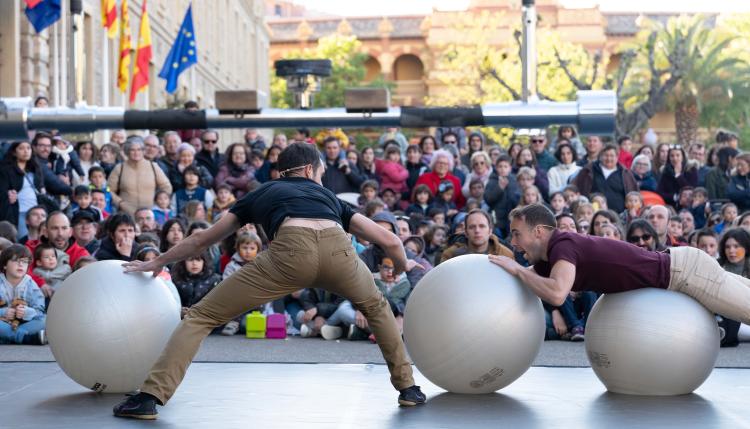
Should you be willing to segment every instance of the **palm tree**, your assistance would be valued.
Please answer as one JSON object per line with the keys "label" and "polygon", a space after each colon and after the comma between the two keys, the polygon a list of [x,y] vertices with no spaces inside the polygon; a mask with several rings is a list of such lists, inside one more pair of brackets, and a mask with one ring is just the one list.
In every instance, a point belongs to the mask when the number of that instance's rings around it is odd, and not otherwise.
{"label": "palm tree", "polygon": [[723,34],[717,29],[707,28],[704,16],[696,15],[692,17],[680,17],[671,20],[657,32],[656,46],[664,52],[674,52],[677,48],[683,51],[682,77],[671,92],[668,100],[669,106],[674,109],[676,130],[678,143],[685,145],[696,142],[700,123],[701,110],[706,103],[729,104],[735,88],[741,85],[740,79],[745,76],[747,63],[730,54],[728,47],[735,38],[727,34]]}

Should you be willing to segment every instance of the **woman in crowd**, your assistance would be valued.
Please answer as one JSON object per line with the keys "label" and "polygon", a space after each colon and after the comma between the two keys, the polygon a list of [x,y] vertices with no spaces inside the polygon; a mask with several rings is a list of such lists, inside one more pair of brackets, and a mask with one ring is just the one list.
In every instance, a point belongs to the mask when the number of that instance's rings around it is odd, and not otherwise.
{"label": "woman in crowd", "polygon": [[727,196],[731,201],[737,205],[739,211],[743,212],[750,209],[750,154],[743,154],[736,157],[736,168],[730,179],[727,192]]}
{"label": "woman in crowd", "polygon": [[[719,257],[718,261],[722,268],[728,272],[750,279],[750,233],[741,228],[733,228],[726,231],[723,235],[719,243]],[[750,340],[750,326],[742,325],[736,321],[719,317],[719,322],[722,346],[735,346],[741,341],[746,341]]]}
{"label": "woman in crowd", "polygon": [[628,227],[625,236],[628,242],[642,248],[654,251],[660,251],[665,249],[659,241],[659,238],[656,232],[649,222],[644,219],[635,219]]}
{"label": "woman in crowd", "polygon": [[681,189],[688,186],[693,187],[697,186],[698,176],[698,171],[696,162],[689,162],[686,154],[682,147],[676,146],[668,147],[668,151],[667,155],[668,161],[662,168],[657,190],[667,204],[674,205],[679,201],[678,195]]}
{"label": "woman in crowd", "polygon": [[562,140],[557,146],[554,155],[559,163],[551,168],[547,173],[549,185],[549,193],[561,192],[568,184],[571,178],[578,174],[581,168],[577,163],[578,158],[574,147],[566,140]]}
{"label": "woman in crowd", "polygon": [[196,167],[200,174],[200,180],[199,185],[207,189],[212,188],[213,184],[213,178],[211,174],[207,169],[196,162],[195,159],[196,150],[191,144],[183,143],[178,146],[177,152],[178,156],[177,160],[170,169],[169,180],[175,190],[180,189],[184,187],[183,178],[183,173],[184,169],[191,165]]}
{"label": "woman in crowd", "polygon": [[602,227],[606,225],[614,225],[620,228],[620,219],[617,213],[610,210],[598,210],[594,215],[591,222],[589,231],[589,235],[602,236]]}
{"label": "woman in crowd", "polygon": [[365,180],[379,180],[376,170],[375,157],[374,149],[369,146],[362,149],[359,158],[359,162],[357,165],[361,174],[365,177]]}
{"label": "woman in crowd", "polygon": [[112,203],[114,207],[131,215],[140,207],[151,207],[158,189],[171,194],[173,190],[169,180],[161,169],[155,163],[144,158],[144,147],[143,140],[139,138],[131,138],[125,142],[124,148],[129,160],[117,165],[112,171],[108,179],[108,183],[112,198]]}
{"label": "woman in crowd", "polygon": [[32,153],[32,148],[29,142],[25,141],[11,143],[0,167],[0,219],[8,221],[12,224],[17,226],[18,237],[27,236],[26,219],[27,212],[39,204],[37,194],[44,192],[44,182],[42,170]]}
{"label": "woman in crowd", "polygon": [[106,235],[103,239],[99,248],[94,255],[97,260],[115,260],[130,261],[135,260],[138,248],[135,238],[136,234],[136,225],[133,217],[127,213],[121,212],[113,215],[108,218],[104,225]]}
{"label": "woman in crowd", "polygon": [[165,222],[165,223],[160,232],[160,250],[163,254],[165,252],[174,246],[186,236],[186,226],[181,218],[174,218]]}
{"label": "woman in crowd", "polygon": [[658,182],[661,177],[662,172],[664,167],[669,161],[669,156],[668,154],[670,145],[666,143],[661,143],[656,146],[656,150],[654,151],[653,164],[653,168],[654,174]]}
{"label": "woman in crowd", "polygon": [[717,151],[718,163],[707,173],[706,180],[706,188],[708,191],[709,199],[714,200],[727,198],[727,190],[729,186],[731,173],[735,165],[738,151],[730,147],[723,147]]}
{"label": "woman in crowd", "polygon": [[[439,184],[444,181],[450,181],[453,185],[453,189],[461,189],[461,182],[457,177],[450,173],[453,169],[454,161],[453,156],[448,152],[444,150],[438,150],[433,155],[430,167],[432,171],[422,174],[418,179],[416,185],[424,184],[428,186],[433,195],[437,195]],[[454,192],[452,200],[456,205],[459,210],[465,205],[465,198],[461,192]]]}
{"label": "woman in crowd", "polygon": [[109,177],[112,171],[116,165],[122,162],[122,157],[120,147],[114,144],[110,143],[106,143],[101,146],[99,150],[99,164],[104,170],[107,177]]}
{"label": "woman in crowd", "polygon": [[79,176],[74,170],[73,175],[73,185],[88,185],[89,183],[88,174],[89,170],[92,166],[99,165],[98,158],[98,148],[90,141],[82,141],[77,143],[75,150],[78,155],[80,165],[84,172],[84,176]]}
{"label": "woman in crowd", "polygon": [[656,192],[657,186],[657,182],[653,172],[650,158],[645,154],[642,153],[634,157],[633,161],[631,165],[631,170],[639,189],[643,191],[647,191]]}
{"label": "woman in crowd", "polygon": [[429,135],[424,135],[420,140],[419,146],[422,154],[421,157],[421,162],[426,165],[431,165],[432,157],[435,151],[439,148],[438,144],[436,140],[433,136]]}
{"label": "woman in crowd", "polygon": [[464,183],[464,185],[461,190],[464,196],[468,198],[470,195],[470,186],[473,180],[480,180],[486,188],[487,183],[492,173],[490,156],[486,152],[482,151],[473,152],[469,164],[471,168],[470,172]]}
{"label": "woman in crowd", "polygon": [[539,167],[533,150],[527,147],[523,147],[518,153],[515,159],[515,170],[517,171],[524,167],[528,167],[533,168],[536,172],[534,184],[539,190],[544,198],[546,199],[549,193],[549,184],[546,171]]}
{"label": "woman in crowd", "polygon": [[219,168],[218,172],[214,181],[214,187],[224,184],[231,188],[232,193],[238,200],[257,186],[255,178],[255,169],[250,165],[249,152],[246,144],[242,143],[233,143],[226,149],[226,159]]}

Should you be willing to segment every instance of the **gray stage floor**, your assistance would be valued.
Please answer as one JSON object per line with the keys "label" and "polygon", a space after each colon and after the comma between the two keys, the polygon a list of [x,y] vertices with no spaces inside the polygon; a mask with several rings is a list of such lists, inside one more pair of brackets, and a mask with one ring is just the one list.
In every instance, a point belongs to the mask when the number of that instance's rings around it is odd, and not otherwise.
{"label": "gray stage floor", "polygon": [[160,419],[154,422],[121,420],[111,416],[111,406],[121,399],[121,395],[102,395],[89,392],[68,379],[54,363],[0,363],[0,428],[127,428],[140,427],[195,428],[236,428],[245,427],[278,428],[314,427],[327,428],[598,428],[750,428],[750,413],[746,401],[750,394],[750,369],[716,369],[706,383],[693,394],[679,397],[636,397],[608,394],[589,368],[556,368],[534,367],[500,394],[475,396],[447,394],[417,374],[417,381],[428,396],[428,404],[415,408],[399,408],[396,404],[396,393],[389,384],[387,370],[384,365],[196,363],[192,365],[183,384],[167,407],[160,408]]}

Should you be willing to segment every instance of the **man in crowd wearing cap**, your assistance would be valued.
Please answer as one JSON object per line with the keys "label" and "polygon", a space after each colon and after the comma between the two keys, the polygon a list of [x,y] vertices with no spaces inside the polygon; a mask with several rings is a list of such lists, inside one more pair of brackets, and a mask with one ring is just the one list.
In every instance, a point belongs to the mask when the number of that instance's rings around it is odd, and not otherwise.
{"label": "man in crowd wearing cap", "polygon": [[85,249],[88,253],[93,255],[99,248],[101,241],[96,238],[98,224],[94,216],[90,211],[84,210],[80,210],[74,214],[71,223],[73,233],[73,237],[77,245]]}

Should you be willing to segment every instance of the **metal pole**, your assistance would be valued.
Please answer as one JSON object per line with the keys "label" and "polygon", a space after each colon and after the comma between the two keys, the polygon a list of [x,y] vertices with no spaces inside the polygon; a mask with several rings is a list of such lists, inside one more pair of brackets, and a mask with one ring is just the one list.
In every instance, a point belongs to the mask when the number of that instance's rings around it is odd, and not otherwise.
{"label": "metal pole", "polygon": [[537,18],[535,6],[535,0],[523,0],[522,7],[522,45],[521,49],[522,59],[522,101],[527,102],[536,98],[537,72],[537,63],[535,39],[535,34]]}
{"label": "metal pole", "polygon": [[579,91],[577,101],[561,102],[539,101],[528,103],[516,102],[470,107],[414,107],[390,108],[387,112],[366,114],[360,113],[347,113],[345,108],[319,109],[263,109],[261,113],[242,116],[221,115],[215,110],[188,111],[184,110],[159,110],[147,111],[85,106],[74,109],[65,107],[42,109],[21,107],[12,100],[0,101],[0,138],[24,138],[28,130],[58,129],[62,132],[91,132],[101,129],[166,129],[247,128],[352,127],[389,127],[422,128],[438,126],[504,126],[519,128],[541,128],[555,124],[575,125],[581,134],[611,134],[614,130],[617,105],[614,91]]}

